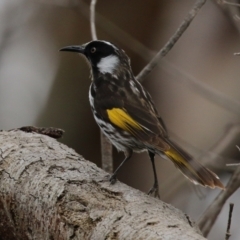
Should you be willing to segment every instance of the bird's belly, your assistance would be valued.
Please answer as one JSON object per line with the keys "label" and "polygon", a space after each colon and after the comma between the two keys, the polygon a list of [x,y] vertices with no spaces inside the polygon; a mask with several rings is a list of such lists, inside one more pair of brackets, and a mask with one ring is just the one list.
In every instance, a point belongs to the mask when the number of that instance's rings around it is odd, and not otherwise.
{"label": "bird's belly", "polygon": [[103,132],[108,138],[111,142],[117,149],[117,150],[121,151],[125,151],[129,149],[131,149],[135,152],[141,152],[146,150],[145,146],[140,142],[136,140],[136,139],[131,136],[128,137],[128,136],[120,134],[121,133],[112,133],[108,131],[107,132],[103,130],[102,130]]}
{"label": "bird's belly", "polygon": [[135,152],[140,152],[146,150],[146,147],[139,141],[127,132],[122,130],[117,129],[112,125],[96,117],[94,113],[94,117],[101,130],[107,137],[110,141],[117,149],[119,151],[125,151],[129,149],[131,149]]}

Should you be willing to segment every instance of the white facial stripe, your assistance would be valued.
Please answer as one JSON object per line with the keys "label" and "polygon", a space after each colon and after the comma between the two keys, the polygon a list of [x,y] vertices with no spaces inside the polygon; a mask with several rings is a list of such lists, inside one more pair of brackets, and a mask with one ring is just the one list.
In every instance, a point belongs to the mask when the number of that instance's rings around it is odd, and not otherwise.
{"label": "white facial stripe", "polygon": [[119,59],[118,57],[114,55],[111,55],[101,59],[99,63],[97,65],[98,68],[101,73],[111,73],[111,75],[118,64],[119,63]]}

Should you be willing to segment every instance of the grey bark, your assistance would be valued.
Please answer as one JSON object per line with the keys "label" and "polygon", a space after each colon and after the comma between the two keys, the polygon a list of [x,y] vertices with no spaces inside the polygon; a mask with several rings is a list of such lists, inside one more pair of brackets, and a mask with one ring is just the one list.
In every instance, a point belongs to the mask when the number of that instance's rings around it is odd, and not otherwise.
{"label": "grey bark", "polygon": [[94,240],[109,239],[183,239],[204,239],[195,224],[184,213],[170,205],[153,198],[118,181],[114,186],[107,181],[109,175],[94,164],[84,159],[72,149],[49,137],[33,133],[27,133],[19,131],[1,131],[0,136],[0,239],[7,240],[35,239],[39,240],[52,239],[57,240],[74,239],[90,239]]}

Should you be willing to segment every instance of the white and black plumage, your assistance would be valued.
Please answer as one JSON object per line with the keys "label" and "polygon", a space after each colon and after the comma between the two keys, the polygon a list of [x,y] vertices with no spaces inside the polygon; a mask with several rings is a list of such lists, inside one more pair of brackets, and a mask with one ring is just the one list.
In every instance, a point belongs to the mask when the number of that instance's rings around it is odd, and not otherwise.
{"label": "white and black plumage", "polygon": [[173,162],[176,167],[191,181],[196,184],[213,188],[218,187],[224,189],[223,185],[216,174],[203,166],[177,145],[169,139],[165,125],[159,115],[157,111],[150,95],[135,78],[132,71],[129,58],[123,50],[106,41],[92,41],[80,46],[71,46],[65,47],[60,51],[68,51],[77,52],[85,56],[90,64],[92,73],[92,81],[89,92],[89,98],[92,111],[95,119],[100,128],[118,150],[125,152],[125,159],[110,178],[111,182],[115,182],[117,172],[124,162],[131,158],[133,152],[148,151],[153,166],[154,176],[154,184],[148,193],[158,194],[158,184],[156,171],[154,161],[155,154],[164,155]]}

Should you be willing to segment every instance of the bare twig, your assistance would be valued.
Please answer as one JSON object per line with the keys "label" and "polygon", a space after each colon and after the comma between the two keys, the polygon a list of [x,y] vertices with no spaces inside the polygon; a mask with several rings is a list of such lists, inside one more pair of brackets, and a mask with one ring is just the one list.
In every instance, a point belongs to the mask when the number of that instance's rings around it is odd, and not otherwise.
{"label": "bare twig", "polygon": [[112,146],[111,144],[105,135],[101,132],[101,146],[102,164],[102,169],[109,173],[112,173],[113,171],[113,157]]}
{"label": "bare twig", "polygon": [[[140,42],[130,34],[123,29],[122,29],[117,25],[113,22],[104,16],[99,13],[95,12],[95,15],[98,20],[97,19],[96,25],[97,25],[109,34],[111,37],[116,39],[126,45],[131,46],[131,50],[140,56],[147,61],[155,55],[156,53],[148,48],[143,44]],[[85,17],[89,20],[89,7],[84,1],[80,0],[77,2],[79,2],[78,7],[75,9],[78,11]],[[75,5],[71,5],[69,6],[75,7]]]}
{"label": "bare twig", "polygon": [[139,81],[143,81],[143,80],[152,70],[158,64],[159,60],[167,54],[175,44],[177,41],[182,35],[188,27],[203,5],[205,4],[206,0],[197,0],[195,4],[183,21],[180,26],[175,33],[169,40],[165,45],[155,56],[144,68],[138,75],[137,78]]}
{"label": "bare twig", "polygon": [[[101,147],[101,153],[102,169],[109,173],[112,173],[113,171],[113,167],[112,146],[111,144],[105,135],[101,132],[100,131]],[[92,40],[97,40],[96,28],[95,19],[96,12],[95,11],[97,0],[91,0],[90,11],[90,23]]]}
{"label": "bare twig", "polygon": [[225,240],[229,240],[230,236],[231,236],[230,231],[231,224],[232,214],[234,205],[235,204],[231,203],[229,205],[229,211],[228,222],[227,229],[226,233]]}
{"label": "bare twig", "polygon": [[227,167],[238,166],[240,165],[240,163],[230,163],[226,164]]}
{"label": "bare twig", "polygon": [[[240,33],[240,27],[239,20],[240,20],[239,13],[239,9],[240,5],[239,3],[235,3],[238,1],[232,2],[231,2],[223,0],[214,0],[221,9],[227,15],[233,26],[237,29],[238,33]],[[233,54],[235,55],[233,56],[239,56],[240,54],[239,52],[237,52]]]}
{"label": "bare twig", "polygon": [[[217,6],[219,6],[221,9],[228,17],[233,26],[237,29],[238,32],[240,32],[239,15],[239,8],[240,4],[238,3],[236,3],[237,1],[235,0],[235,2],[235,3],[229,2],[230,1],[226,1],[220,0],[222,1],[217,0],[213,1],[216,2]],[[235,7],[232,7],[233,6]]]}
{"label": "bare twig", "polygon": [[93,40],[97,40],[97,37],[95,23],[95,8],[97,1],[98,0],[91,0],[90,9],[90,25],[92,38]]}
{"label": "bare twig", "polygon": [[236,3],[229,2],[225,0],[220,1],[222,4],[231,5],[231,6],[240,7],[240,4]]}
{"label": "bare twig", "polygon": [[[201,229],[205,237],[209,233],[217,217],[226,201],[240,186],[240,167],[238,167],[234,172],[229,181],[226,187],[226,190],[221,192],[217,197],[214,202],[210,205],[203,215],[199,221],[199,226]],[[213,150],[219,153],[220,150],[225,148],[239,132],[240,130],[239,124],[234,124],[232,125],[231,125],[224,137],[219,140],[215,145],[212,150]]]}
{"label": "bare twig", "polygon": [[223,134],[219,138],[211,148],[209,148],[207,153],[200,156],[200,163],[201,161],[204,165],[208,165],[207,164],[211,166],[217,165],[217,162],[218,164],[220,160],[223,160],[221,156],[222,152],[224,152],[225,149],[232,144],[233,144],[234,139],[240,134],[240,124],[238,123],[234,124],[232,124],[228,126],[228,127]]}
{"label": "bare twig", "polygon": [[[239,166],[240,164],[240,163],[228,163],[230,164],[226,164],[226,166]],[[240,147],[237,145],[236,144],[236,148],[240,151]]]}
{"label": "bare twig", "polygon": [[240,186],[240,167],[238,167],[234,172],[229,181],[226,187],[226,191],[221,191],[220,193],[212,203],[206,210],[198,222],[200,228],[204,236],[206,237],[210,231],[223,206],[227,200]]}

